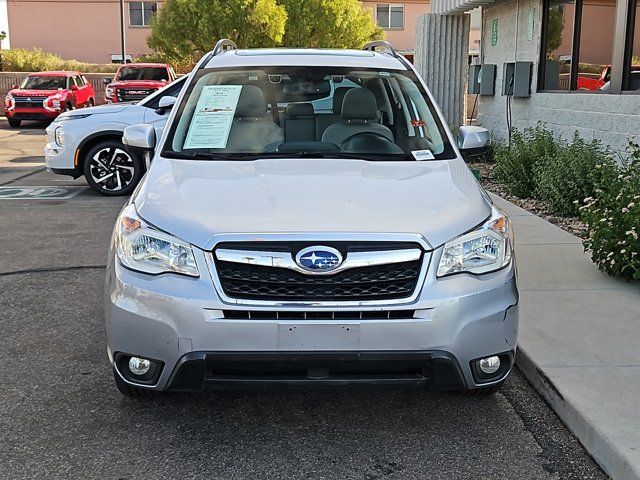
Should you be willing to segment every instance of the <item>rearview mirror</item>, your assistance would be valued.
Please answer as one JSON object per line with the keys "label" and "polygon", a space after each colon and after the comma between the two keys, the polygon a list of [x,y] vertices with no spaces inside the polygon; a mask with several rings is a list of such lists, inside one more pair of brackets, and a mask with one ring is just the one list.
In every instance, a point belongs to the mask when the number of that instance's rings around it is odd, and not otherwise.
{"label": "rearview mirror", "polygon": [[71,91],[75,91],[79,90],[79,87],[76,85],[71,85],[70,89]]}
{"label": "rearview mirror", "polygon": [[155,149],[156,137],[153,126],[146,124],[140,124],[131,126],[125,128],[122,139],[123,143],[127,148],[128,150],[139,151],[147,151]]}
{"label": "rearview mirror", "polygon": [[112,81],[112,79],[110,78],[103,78],[102,83],[103,81],[103,84],[107,85],[111,83]]}
{"label": "rearview mirror", "polygon": [[488,129],[476,126],[463,126],[459,128],[458,137],[458,147],[461,153],[464,157],[471,156],[478,156],[486,153],[490,144],[490,134]]}
{"label": "rearview mirror", "polygon": [[172,109],[176,102],[177,98],[173,96],[168,95],[163,97],[159,99],[158,107],[155,112],[159,115],[163,115],[167,111]]}

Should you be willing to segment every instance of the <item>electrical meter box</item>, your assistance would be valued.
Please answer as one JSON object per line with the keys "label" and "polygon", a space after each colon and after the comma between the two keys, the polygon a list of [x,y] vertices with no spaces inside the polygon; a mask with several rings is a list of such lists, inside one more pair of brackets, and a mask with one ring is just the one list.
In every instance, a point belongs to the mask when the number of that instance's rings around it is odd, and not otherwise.
{"label": "electrical meter box", "polygon": [[511,95],[515,98],[523,98],[530,97],[531,93],[532,62],[518,61],[520,62],[510,62],[503,65],[502,95]]}
{"label": "electrical meter box", "polygon": [[481,65],[470,65],[469,70],[468,85],[467,94],[480,94],[480,77]]}
{"label": "electrical meter box", "polygon": [[479,75],[480,91],[479,90],[480,95],[495,95],[496,64],[481,64],[481,70]]}

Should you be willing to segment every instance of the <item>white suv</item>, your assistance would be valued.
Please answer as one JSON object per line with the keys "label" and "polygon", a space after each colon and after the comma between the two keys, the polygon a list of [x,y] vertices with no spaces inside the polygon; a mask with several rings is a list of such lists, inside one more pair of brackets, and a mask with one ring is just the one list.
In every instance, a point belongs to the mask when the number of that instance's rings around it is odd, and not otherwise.
{"label": "white suv", "polygon": [[109,196],[130,194],[144,174],[146,168],[142,160],[128,153],[122,143],[122,133],[127,126],[145,123],[160,129],[164,126],[167,117],[166,113],[185,82],[185,76],[137,103],[120,103],[75,110],[61,114],[47,129],[47,143],[44,150],[47,169],[52,173],[71,176],[76,179],[84,175],[91,187],[100,193]]}

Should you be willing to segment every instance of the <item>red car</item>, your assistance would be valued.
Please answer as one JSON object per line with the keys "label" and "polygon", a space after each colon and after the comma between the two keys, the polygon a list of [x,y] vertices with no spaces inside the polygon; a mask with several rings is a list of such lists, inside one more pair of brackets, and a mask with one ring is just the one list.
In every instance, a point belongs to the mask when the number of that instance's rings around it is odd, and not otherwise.
{"label": "red car", "polygon": [[106,85],[105,92],[105,103],[111,103],[128,102],[141,100],[152,93],[162,88],[169,83],[175,81],[176,75],[172,67],[167,64],[143,63],[122,65],[118,70],[114,80],[107,78],[103,80]]}
{"label": "red car", "polygon": [[80,72],[54,71],[34,73],[25,78],[20,86],[14,85],[5,98],[4,105],[5,114],[11,127],[19,127],[23,120],[50,121],[54,119],[62,112],[82,107],[95,105],[95,96],[93,87]]}

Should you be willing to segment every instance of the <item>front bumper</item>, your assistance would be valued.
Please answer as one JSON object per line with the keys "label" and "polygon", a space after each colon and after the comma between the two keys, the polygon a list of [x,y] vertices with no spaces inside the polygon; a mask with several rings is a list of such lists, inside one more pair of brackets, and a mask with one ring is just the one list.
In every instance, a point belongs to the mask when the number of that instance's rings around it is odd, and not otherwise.
{"label": "front bumper", "polygon": [[[515,257],[509,266],[499,271],[481,276],[462,274],[436,279],[433,265],[429,268],[419,298],[409,305],[377,306],[361,307],[361,311],[402,310],[408,314],[393,319],[317,320],[295,318],[296,307],[285,307],[291,313],[286,320],[233,318],[224,314],[225,310],[248,310],[268,313],[269,307],[249,307],[225,304],[219,297],[208,269],[204,251],[193,248],[200,270],[200,278],[166,274],[153,276],[131,271],[121,266],[111,250],[107,266],[105,307],[109,356],[112,363],[119,354],[140,356],[162,362],[162,371],[154,384],[142,386],[159,390],[185,390],[242,383],[273,384],[410,383],[438,388],[479,388],[499,382],[506,377],[513,361],[518,331],[518,293],[516,283]],[[507,354],[509,364],[505,374],[488,382],[476,381],[470,364],[474,360],[496,354]],[[442,252],[435,250],[432,261],[438,261]],[[340,310],[333,306],[324,310]]]}
{"label": "front bumper", "polygon": [[43,107],[23,108],[17,107],[13,109],[5,112],[6,117],[10,119],[30,121],[28,120],[37,121],[48,121],[53,120],[60,115],[61,111],[52,112],[45,109]]}

